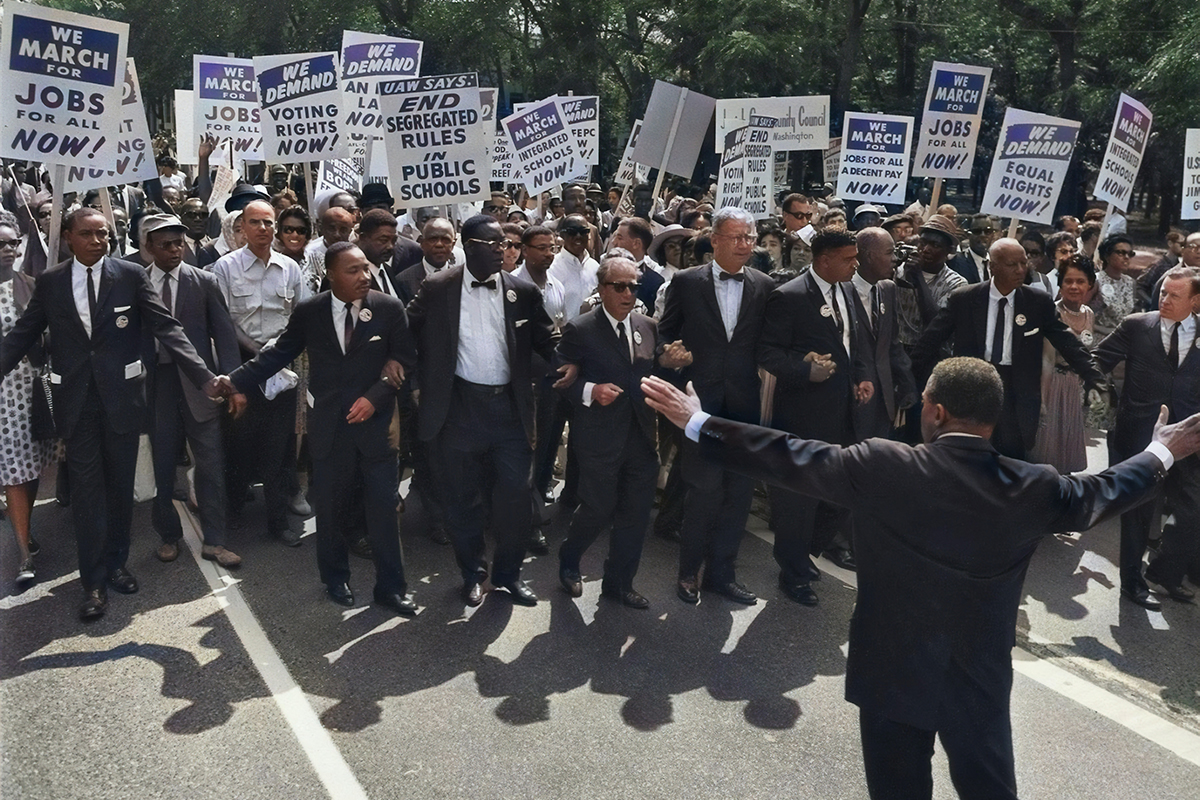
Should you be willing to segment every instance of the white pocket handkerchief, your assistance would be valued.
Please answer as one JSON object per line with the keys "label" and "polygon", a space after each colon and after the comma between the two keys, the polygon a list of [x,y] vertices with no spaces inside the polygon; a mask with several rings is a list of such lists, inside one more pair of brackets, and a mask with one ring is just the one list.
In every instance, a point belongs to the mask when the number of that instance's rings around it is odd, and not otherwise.
{"label": "white pocket handkerchief", "polygon": [[142,373],[142,364],[140,360],[126,364],[125,371],[125,379],[131,379],[140,376]]}
{"label": "white pocket handkerchief", "polygon": [[131,306],[127,305],[125,306],[115,307],[113,310],[114,313],[119,313],[130,310]]}
{"label": "white pocket handkerchief", "polygon": [[368,341],[370,342],[377,341],[381,341],[382,337],[378,335],[376,335],[371,337]]}
{"label": "white pocket handkerchief", "polygon": [[520,327],[527,323],[529,321],[526,319],[515,320],[515,327]]}
{"label": "white pocket handkerchief", "polygon": [[1028,331],[1023,334],[1026,337],[1036,334],[1040,331],[1040,328],[1035,328]]}

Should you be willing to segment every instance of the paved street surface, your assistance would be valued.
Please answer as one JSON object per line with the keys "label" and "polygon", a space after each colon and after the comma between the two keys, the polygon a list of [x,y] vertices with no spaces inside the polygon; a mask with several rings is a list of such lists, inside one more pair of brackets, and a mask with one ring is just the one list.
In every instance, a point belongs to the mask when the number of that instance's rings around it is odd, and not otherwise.
{"label": "paved street surface", "polygon": [[[452,552],[422,536],[419,508],[401,520],[409,577],[423,613],[408,621],[370,607],[371,567],[352,558],[359,606],[346,611],[325,600],[316,574],[314,541],[293,550],[265,539],[261,500],[247,506],[246,526],[230,540],[245,565],[231,574],[199,560],[194,528],[188,530],[189,549],[173,565],[157,562],[148,504],[137,507],[130,568],[143,587],[134,597],[111,593],[108,616],[86,627],[75,616],[80,594],[68,511],[47,500],[35,510],[34,530],[43,547],[36,586],[12,595],[17,552],[7,521],[0,538],[0,796],[17,800],[80,798],[597,798],[865,798],[855,709],[842,699],[847,626],[855,595],[851,576],[825,563],[818,610],[799,607],[778,593],[766,526],[754,517],[742,548],[739,578],[763,598],[749,609],[713,597],[692,608],[674,598],[675,545],[650,535],[637,586],[652,602],[649,612],[629,610],[598,596],[602,548],[587,554],[584,597],[573,601],[558,588],[555,557],[531,557],[525,574],[544,601],[533,609],[515,607],[497,590],[476,610],[463,609]],[[1115,521],[1086,534],[1046,540],[1031,565],[1020,623],[1013,706],[1019,787],[1029,798],[1200,798],[1200,607],[1171,602],[1154,614],[1118,600],[1116,560],[1118,527]],[[955,796],[939,753],[936,797]],[[563,535],[561,519],[549,529],[553,548]]]}

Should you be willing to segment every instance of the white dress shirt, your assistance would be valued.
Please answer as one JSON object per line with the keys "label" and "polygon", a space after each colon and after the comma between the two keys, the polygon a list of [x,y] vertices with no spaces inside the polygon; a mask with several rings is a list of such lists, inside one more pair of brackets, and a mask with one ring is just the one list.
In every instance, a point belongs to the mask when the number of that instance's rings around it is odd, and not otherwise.
{"label": "white dress shirt", "polygon": [[[850,339],[852,332],[852,318],[850,314],[845,295],[840,284],[835,285],[825,281],[813,268],[810,271],[818,288],[822,295],[823,301],[822,306],[829,305],[831,291],[834,296],[838,312],[843,320],[842,331],[842,344],[847,356],[851,354]],[[830,321],[836,324],[836,320],[831,314]]]}
{"label": "white dress shirt", "polygon": [[490,277],[496,281],[496,289],[470,286],[477,279],[468,271],[464,270],[461,297],[459,337],[455,375],[471,383],[493,386],[504,385],[510,383],[510,375],[505,324],[503,283],[499,274]]}
{"label": "white dress shirt", "polygon": [[548,272],[560,282],[564,291],[565,314],[564,321],[569,322],[579,315],[584,300],[594,292],[598,285],[597,272],[600,265],[585,252],[584,259],[580,260],[563,248],[555,257]]}
{"label": "white dress shirt", "polygon": [[[331,293],[331,308],[335,337],[344,355],[347,351],[344,334],[345,319],[347,311],[347,304]],[[361,299],[351,303],[351,311],[356,325],[357,325],[362,303]]]}
{"label": "white dress shirt", "polygon": [[1176,325],[1179,326],[1178,349],[1179,362],[1175,365],[1177,369],[1182,364],[1188,353],[1195,343],[1196,325],[1196,316],[1193,313],[1178,323],[1160,317],[1160,324],[1164,353],[1169,353],[1172,333]]}
{"label": "white dress shirt", "polygon": [[1015,290],[1011,292],[1006,296],[1001,294],[992,280],[989,290],[988,313],[986,330],[984,360],[993,362],[992,346],[994,338],[998,305],[1000,299],[1006,297],[1007,301],[1003,322],[1004,328],[1004,351],[1001,358],[997,363],[1001,365],[1012,365],[1012,344],[1014,320]]}
{"label": "white dress shirt", "polygon": [[[618,320],[609,313],[605,307],[601,306],[601,311],[612,327],[615,335],[620,336],[620,329],[624,328],[628,346],[630,362],[632,363],[634,354],[634,343],[631,322],[628,314],[624,320]],[[583,389],[583,405],[589,408],[592,403],[592,390],[596,384],[591,382],[585,382]]]}
{"label": "white dress shirt", "polygon": [[397,293],[388,276],[386,270],[377,265],[367,262],[373,279],[379,287],[379,290],[396,298]]}
{"label": "white dress shirt", "polygon": [[440,267],[434,267],[427,259],[423,258],[421,263],[423,267],[426,278],[431,277],[438,272],[450,266],[452,262],[448,262]]}
{"label": "white dress shirt", "polygon": [[982,256],[978,254],[973,250],[968,248],[966,252],[975,263],[981,281],[985,281],[990,280],[989,260],[986,255]]}
{"label": "white dress shirt", "polygon": [[743,280],[721,279],[721,275],[726,273],[714,259],[711,266],[715,292],[724,328],[729,341],[737,325],[744,286],[744,267],[731,274],[743,274]]}
{"label": "white dress shirt", "polygon": [[[72,268],[72,282],[73,294],[76,308],[85,329],[89,337],[92,335],[92,323],[88,298],[87,281],[88,277],[87,268],[75,257]],[[92,273],[91,278],[93,289],[97,298],[99,297],[100,277],[103,267],[103,257],[91,267]]]}
{"label": "white dress shirt", "polygon": [[511,274],[524,278],[537,286],[542,295],[544,308],[557,329],[564,323],[566,317],[565,312],[565,295],[562,283],[547,272],[545,286],[540,286],[533,280],[525,266],[521,265]]}
{"label": "white dress shirt", "polygon": [[874,330],[876,326],[875,311],[874,303],[872,301],[872,293],[876,285],[869,282],[865,279],[856,271],[851,281],[854,288],[866,313],[871,329]]}

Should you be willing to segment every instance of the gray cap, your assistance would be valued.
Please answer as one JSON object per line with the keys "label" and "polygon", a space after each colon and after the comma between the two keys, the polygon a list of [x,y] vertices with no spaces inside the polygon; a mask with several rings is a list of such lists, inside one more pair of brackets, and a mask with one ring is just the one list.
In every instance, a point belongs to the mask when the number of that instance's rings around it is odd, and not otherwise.
{"label": "gray cap", "polygon": [[184,231],[188,229],[177,216],[169,214],[163,214],[150,214],[143,217],[140,222],[139,231],[143,232],[147,235],[156,231],[171,229],[178,229]]}

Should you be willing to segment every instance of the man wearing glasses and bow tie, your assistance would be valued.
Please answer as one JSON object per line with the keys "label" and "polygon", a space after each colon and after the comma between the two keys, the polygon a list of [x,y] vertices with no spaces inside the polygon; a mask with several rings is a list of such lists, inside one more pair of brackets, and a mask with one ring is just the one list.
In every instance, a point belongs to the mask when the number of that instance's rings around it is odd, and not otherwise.
{"label": "man wearing glasses and bow tie", "polygon": [[[754,425],[760,421],[760,385],[756,354],[767,297],[774,288],[772,280],[764,273],[745,268],[756,242],[754,219],[749,213],[737,208],[721,208],[712,217],[713,262],[677,272],[668,287],[659,328],[662,355],[673,357],[693,356],[693,363],[679,372],[681,386],[691,381],[706,407],[721,408],[721,414]],[[678,596],[687,603],[699,603],[698,574],[705,563],[704,588],[741,604],[754,605],[758,598],[735,579],[734,563],[751,503],[753,481],[700,458],[696,444],[686,440],[681,452],[683,477],[688,489],[681,539]]]}
{"label": "man wearing glasses and bow tie", "polygon": [[519,577],[532,522],[530,474],[534,425],[531,359],[534,352],[550,361],[556,339],[539,290],[531,283],[502,271],[504,234],[492,216],[477,215],[464,222],[462,233],[466,265],[443,270],[426,279],[407,310],[418,351],[417,383],[421,393],[418,435],[423,442],[432,442],[437,483],[442,487],[447,524],[463,579],[463,601],[475,607],[483,601],[482,581],[489,576],[485,556],[483,486],[492,489],[491,527],[496,539],[491,572],[492,585],[506,589],[515,604],[535,606],[537,596]]}

